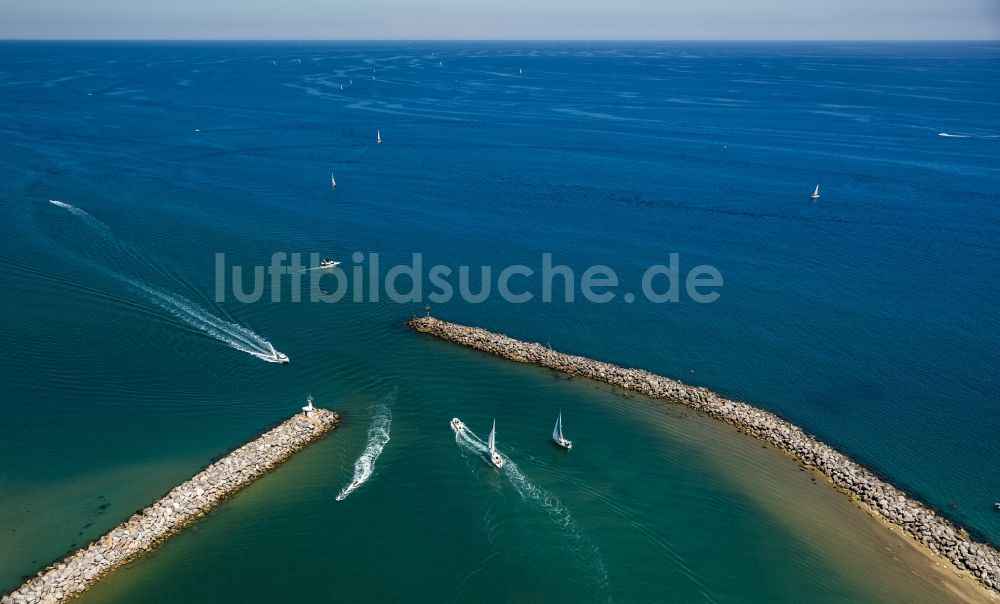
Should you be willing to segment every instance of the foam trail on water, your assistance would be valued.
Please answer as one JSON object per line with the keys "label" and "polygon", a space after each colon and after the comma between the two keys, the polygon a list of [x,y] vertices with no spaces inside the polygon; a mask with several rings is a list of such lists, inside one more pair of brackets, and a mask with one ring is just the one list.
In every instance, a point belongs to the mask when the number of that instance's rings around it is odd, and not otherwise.
{"label": "foam trail on water", "polygon": [[[572,541],[573,548],[582,554],[586,554],[591,558],[594,575],[598,578],[601,588],[606,592],[608,588],[608,575],[598,548],[586,537],[580,531],[570,513],[555,496],[530,482],[517,465],[507,455],[502,455],[504,462],[503,468],[499,470],[508,480],[523,500],[536,504],[547,514],[554,523],[564,530]],[[456,442],[461,448],[478,456],[488,459],[489,451],[488,444],[467,428],[456,432]]]}
{"label": "foam trail on water", "polygon": [[[504,465],[501,471],[509,480],[522,499],[535,503],[548,513],[552,520],[564,528],[570,528],[573,523],[572,518],[569,513],[556,498],[530,482],[515,463],[508,456],[503,456]],[[456,434],[456,442],[465,449],[483,457],[488,457],[488,445],[470,430],[466,428]]]}
{"label": "foam trail on water", "polygon": [[[250,354],[267,362],[279,362],[278,353],[271,343],[258,334],[241,325],[220,319],[195,303],[179,295],[163,291],[145,283],[122,275],[106,267],[99,267],[101,270],[131,286],[135,290],[185,324],[198,330],[238,350]],[[126,247],[110,233],[109,227],[80,208],[58,200],[48,200],[52,204],[65,209],[91,226],[99,230],[118,245]]]}
{"label": "foam trail on water", "polygon": [[143,294],[150,300],[186,324],[205,333],[237,350],[254,356],[268,362],[278,362],[277,351],[271,343],[258,334],[241,325],[220,319],[195,303],[181,296],[162,291],[143,283],[127,278],[121,277],[124,281]]}
{"label": "foam trail on water", "polygon": [[361,455],[356,461],[354,467],[354,472],[351,482],[343,488],[336,497],[336,501],[343,501],[355,490],[365,483],[372,475],[375,462],[390,439],[391,413],[388,403],[379,403],[375,409],[375,414],[369,427],[366,447]]}
{"label": "foam trail on water", "polygon": [[50,199],[49,203],[65,209],[71,213],[81,218],[89,224],[104,231],[108,231],[110,229],[102,222],[95,218],[85,211],[73,205],[57,200]]}

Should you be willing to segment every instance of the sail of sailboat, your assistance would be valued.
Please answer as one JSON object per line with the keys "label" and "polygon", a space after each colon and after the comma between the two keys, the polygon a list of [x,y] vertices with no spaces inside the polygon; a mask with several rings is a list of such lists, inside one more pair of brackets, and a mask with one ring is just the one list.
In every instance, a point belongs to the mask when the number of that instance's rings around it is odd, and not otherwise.
{"label": "sail of sailboat", "polygon": [[493,425],[488,438],[488,449],[489,457],[488,461],[495,467],[498,469],[502,468],[504,464],[504,458],[496,451],[495,440],[496,423],[494,418]]}
{"label": "sail of sailboat", "polygon": [[563,432],[561,411],[560,411],[553,429],[552,438],[557,445],[568,450],[572,448],[572,442],[564,437]]}

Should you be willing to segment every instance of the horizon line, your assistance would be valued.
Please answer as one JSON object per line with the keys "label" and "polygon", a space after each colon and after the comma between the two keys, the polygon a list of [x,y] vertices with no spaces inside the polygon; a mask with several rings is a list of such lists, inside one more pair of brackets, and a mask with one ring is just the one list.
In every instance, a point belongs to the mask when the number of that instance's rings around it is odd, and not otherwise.
{"label": "horizon line", "polygon": [[423,42],[569,42],[648,43],[689,42],[730,43],[777,42],[800,43],[837,43],[878,42],[887,43],[946,42],[993,43],[1000,42],[1000,38],[840,38],[818,39],[774,38],[579,38],[93,38],[35,38],[0,38],[0,43],[7,42],[208,42],[231,43],[265,42],[315,43],[356,42],[402,42],[406,43]]}

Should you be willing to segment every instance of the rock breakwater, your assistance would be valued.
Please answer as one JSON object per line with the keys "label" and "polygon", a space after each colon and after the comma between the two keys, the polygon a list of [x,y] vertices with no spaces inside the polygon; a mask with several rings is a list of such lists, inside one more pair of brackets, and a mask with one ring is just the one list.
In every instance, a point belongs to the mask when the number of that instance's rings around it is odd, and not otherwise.
{"label": "rock breakwater", "polygon": [[299,413],[213,463],[189,480],[174,488],[157,502],[138,512],[103,536],[60,561],[51,565],[0,600],[4,604],[26,604],[58,602],[78,595],[110,572],[140,557],[278,465],[309,444],[335,428],[339,421],[339,413],[312,407],[309,412]]}
{"label": "rock breakwater", "polygon": [[579,356],[564,354],[537,343],[527,343],[483,329],[451,323],[430,317],[419,317],[407,323],[414,330],[517,362],[530,363],[551,369],[600,381],[654,398],[679,402],[729,424],[780,449],[804,465],[817,469],[836,487],[852,497],[874,516],[901,528],[921,544],[951,561],[958,570],[967,572],[988,589],[1000,593],[1000,553],[992,545],[973,541],[967,532],[849,458],[796,426],[772,413],[745,403],[726,399],[703,387],[696,387],[643,370],[625,368]]}

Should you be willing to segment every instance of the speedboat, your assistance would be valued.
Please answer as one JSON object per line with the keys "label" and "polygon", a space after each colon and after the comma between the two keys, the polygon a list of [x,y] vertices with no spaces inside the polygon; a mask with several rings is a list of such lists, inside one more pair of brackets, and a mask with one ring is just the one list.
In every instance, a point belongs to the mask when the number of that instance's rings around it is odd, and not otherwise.
{"label": "speedboat", "polygon": [[559,446],[565,449],[570,450],[572,447],[572,441],[564,438],[562,430],[562,422],[561,411],[558,416],[553,430],[552,437],[553,441]]}
{"label": "speedboat", "polygon": [[451,427],[457,434],[462,432],[467,429],[464,423],[457,417],[452,419],[450,423]]}
{"label": "speedboat", "polygon": [[496,451],[495,442],[495,419],[489,436],[488,443],[488,460],[492,465],[498,469],[502,468],[504,464],[504,461],[501,455]]}
{"label": "speedboat", "polygon": [[278,351],[274,351],[274,358],[276,362],[281,363],[289,363],[289,357],[285,354]]}
{"label": "speedboat", "polygon": [[320,264],[320,268],[327,269],[339,267],[341,264],[341,262],[330,259],[323,259]]}

